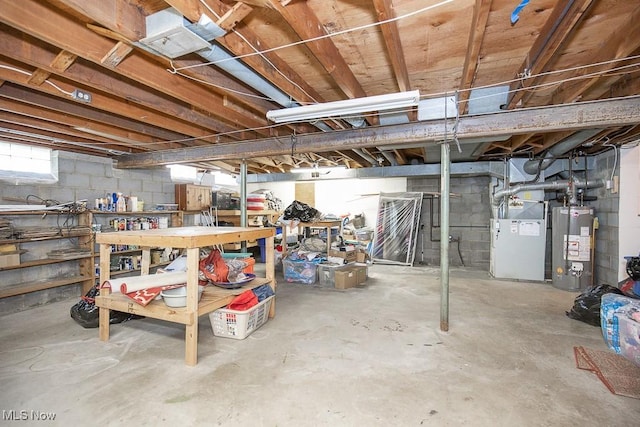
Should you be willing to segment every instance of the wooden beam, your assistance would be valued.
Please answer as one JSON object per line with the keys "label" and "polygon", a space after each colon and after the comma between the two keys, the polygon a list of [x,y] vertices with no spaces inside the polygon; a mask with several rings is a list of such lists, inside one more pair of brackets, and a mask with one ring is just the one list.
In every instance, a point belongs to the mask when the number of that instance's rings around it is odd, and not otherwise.
{"label": "wooden beam", "polygon": [[408,163],[408,161],[406,157],[402,151],[400,150],[395,149],[393,152],[396,158],[396,159],[400,165],[404,165]]}
{"label": "wooden beam", "polygon": [[51,73],[50,73],[45,70],[38,68],[31,75],[27,80],[28,83],[32,85],[38,86],[42,84],[49,77]]}
{"label": "wooden beam", "polygon": [[[284,92],[290,95],[292,99],[304,104],[325,102],[322,96],[312,87],[303,80],[291,66],[274,52],[257,55],[251,46],[258,47],[263,50],[267,50],[271,47],[269,41],[260,39],[250,28],[245,25],[242,29],[242,38],[234,32],[230,32],[222,38],[216,40],[236,56],[247,56],[242,59],[247,65]],[[215,16],[199,2],[194,2],[190,0],[165,0],[169,4],[191,21],[197,21],[203,14],[209,17],[214,22],[218,21],[218,16],[222,16],[230,10],[229,6],[219,0],[207,0],[207,3],[215,13]]]}
{"label": "wooden beam", "polygon": [[[231,97],[235,102],[244,106],[243,110],[239,113],[246,115],[249,110],[258,112],[260,120],[266,115],[266,111],[270,110],[274,108],[274,104],[267,100],[259,98],[262,94],[249,87],[241,84],[224,74],[218,69],[214,67],[203,66],[202,60],[198,59],[176,59],[172,60],[159,56],[155,56],[154,59],[161,63],[165,70],[176,68],[189,79],[201,83],[210,89],[222,95],[226,105],[226,100]],[[123,36],[109,29],[87,23],[87,27],[93,31],[106,37],[129,44],[133,43]],[[254,95],[256,96],[246,96],[243,94]]]}
{"label": "wooden beam", "polygon": [[[54,70],[61,73],[65,71],[75,60],[77,56],[63,50],[51,61],[50,67]],[[48,71],[40,68],[36,69],[28,80],[28,83],[34,85],[38,86],[42,84],[52,73]]]}
{"label": "wooden beam", "polygon": [[[136,105],[147,107],[142,115],[138,113],[130,117],[143,118],[145,122],[178,131],[190,136],[201,136],[219,132],[232,132],[234,128],[212,119],[206,114],[199,113],[183,105],[172,101],[153,92],[145,90],[129,79],[124,79],[96,70],[94,66],[85,62],[76,62],[65,71],[65,77],[83,86],[105,92],[120,97],[122,101],[118,101],[112,96],[107,97],[112,105],[106,104],[99,104],[101,100],[107,100],[98,93],[93,94],[92,106],[110,111],[118,114],[127,115],[127,111],[136,109]],[[57,72],[47,64],[55,60],[52,53],[28,36],[19,37],[17,34],[5,31],[0,31],[0,51],[5,52],[17,61],[52,72]],[[61,94],[46,84],[37,89],[59,96]],[[23,77],[16,74],[14,78],[15,82],[24,82]],[[200,126],[208,131],[195,129],[193,124]],[[178,123],[176,119],[181,119],[192,124]],[[7,75],[8,71],[0,69],[0,74]],[[162,117],[154,117],[161,113]],[[168,119],[167,115],[173,118]]]}
{"label": "wooden beam", "polygon": [[[305,44],[348,98],[355,98],[368,96],[365,92],[349,67],[346,61],[330,38],[322,38],[318,40],[309,42]],[[285,7],[277,0],[269,0],[272,7],[278,11],[302,40],[307,40],[328,35],[321,23],[306,2],[294,2]]]}
{"label": "wooden beam", "polygon": [[538,35],[516,75],[517,81],[511,84],[508,101],[508,108],[512,109],[521,104],[527,105],[524,100],[525,92],[522,88],[525,80],[529,86],[535,85],[539,80],[538,78],[526,79],[526,75],[535,75],[545,71],[547,66],[558,51],[584,17],[594,0],[575,0],[570,2],[561,1],[557,2],[548,19]]}
{"label": "wooden beam", "polygon": [[[128,121],[115,120],[115,123],[125,123],[128,129],[132,126],[137,129],[146,129],[151,132],[158,132],[163,133],[159,129],[164,129],[168,127],[177,131],[184,130],[184,135],[168,131],[164,134],[178,136],[166,139],[184,139],[186,135],[201,138],[208,138],[212,133],[196,127],[191,124],[178,120],[168,115],[159,114],[151,110],[138,107],[134,104],[124,103],[110,96],[97,92],[92,93],[91,108],[73,100],[50,85],[31,86],[31,89],[60,98],[59,102],[53,102],[58,110],[68,113],[72,112],[81,117],[99,117],[107,122],[112,122],[111,117],[126,117],[132,119]],[[15,86],[0,88],[0,95],[20,99],[33,104],[46,98],[39,97],[33,91],[16,89]],[[23,86],[28,86],[27,76],[0,68],[0,77]],[[71,89],[64,83],[56,78],[51,77],[47,79],[59,87]],[[43,101],[48,105],[52,104],[52,98]],[[154,130],[149,125],[157,126],[158,130]],[[102,109],[103,115],[97,112]]]}
{"label": "wooden beam", "polygon": [[120,151],[120,147],[112,147],[107,145],[103,145],[98,148],[94,148],[79,144],[69,143],[66,141],[60,139],[44,138],[37,135],[33,135],[26,132],[18,132],[11,130],[4,130],[0,126],[0,138],[6,141],[24,144],[50,148],[54,150],[63,150],[103,157],[109,157],[113,155],[108,150],[115,150]]}
{"label": "wooden beam", "polygon": [[69,134],[62,129],[40,129],[33,127],[5,122],[1,122],[0,128],[12,130],[12,131],[35,136],[44,140],[80,144],[83,146],[89,146],[104,149],[110,149],[117,150],[121,152],[127,152],[131,153],[145,151],[138,147],[133,148],[133,144],[128,144],[128,145],[117,142],[110,143],[94,142],[88,141],[86,137],[73,135]]}
{"label": "wooden beam", "polygon": [[534,153],[538,154],[545,151],[550,148],[554,145],[563,140],[567,138],[575,133],[574,131],[558,131],[560,132],[547,133],[542,135],[540,143],[538,144],[532,142],[528,145],[535,147]]}
{"label": "wooden beam", "polygon": [[511,143],[510,148],[511,152],[513,152],[521,147],[527,143],[534,135],[535,134],[522,134],[520,135],[516,135],[511,138]]}
{"label": "wooden beam", "polygon": [[[159,140],[149,135],[122,129],[105,123],[91,120],[84,118],[76,117],[70,114],[48,109],[40,105],[36,106],[18,101],[13,99],[3,98],[0,102],[0,111],[4,111],[18,115],[66,126],[70,128],[81,129],[87,129],[104,134],[110,134],[123,139],[125,138],[135,140],[142,142],[153,142]],[[163,145],[163,149],[184,147],[183,144],[172,143],[172,144]],[[100,139],[95,132],[91,138],[96,139]],[[104,138],[105,143],[108,140]]]}
{"label": "wooden beam", "polygon": [[53,60],[49,66],[56,72],[61,73],[65,71],[74,63],[78,56],[68,51],[62,50]]}
{"label": "wooden beam", "polygon": [[[86,26],[69,16],[62,14],[53,14],[46,6],[35,0],[25,0],[18,2],[7,0],[0,0],[0,7],[2,11],[2,20],[13,27],[75,54],[97,64],[112,47],[112,42],[86,28]],[[130,55],[127,60],[121,63],[115,70],[120,75],[200,109],[212,113],[236,127],[251,128],[259,128],[266,125],[266,120],[256,121],[223,106],[223,101],[221,96],[197,84],[182,77],[168,72],[146,56],[135,53]],[[93,9],[99,2],[83,2],[83,13],[90,17]]]}
{"label": "wooden beam", "polygon": [[[11,83],[0,87],[0,97],[3,101],[10,100],[15,100],[38,109],[48,110],[109,125],[162,139],[171,140],[184,138],[184,134],[173,132],[134,120],[127,117],[130,109],[126,111],[121,110],[119,115],[86,106],[66,98],[62,99],[56,98],[59,94],[51,87],[51,96],[47,95],[48,92],[41,93],[18,87]],[[148,112],[138,109],[130,115],[136,117],[144,117]],[[165,120],[172,122],[171,117]],[[99,100],[94,99],[99,105]]]}
{"label": "wooden beam", "polygon": [[468,100],[470,96],[470,89],[474,82],[478,65],[480,51],[483,43],[487,23],[492,4],[492,0],[476,0],[475,3],[471,28],[469,35],[467,48],[458,98],[458,111],[462,114],[466,114],[468,110]]}
{"label": "wooden beam", "polygon": [[228,32],[233,30],[237,24],[245,18],[253,9],[252,7],[242,2],[238,2],[233,6],[222,16],[217,20],[216,24],[221,28]]}
{"label": "wooden beam", "polygon": [[[608,61],[615,58],[624,58],[640,48],[640,17],[640,7],[636,7],[634,11],[629,15],[624,24],[612,29],[612,33],[607,36],[606,43],[602,44],[598,50],[590,55],[589,59],[590,63],[596,63]],[[598,82],[598,77],[577,80],[573,82],[565,83],[554,93],[552,103],[557,104],[579,100],[582,94]],[[610,70],[619,65],[619,63],[611,62],[597,67],[597,71],[602,72]],[[591,68],[588,72],[594,72],[596,68]]]}
{"label": "wooden beam", "polygon": [[[458,138],[462,144],[466,138],[474,138],[578,129],[585,129],[633,124],[640,124],[640,96],[623,99],[617,99],[547,107],[543,108],[520,109],[485,115],[461,117],[458,124]],[[433,144],[443,140],[448,130],[446,120],[435,120],[422,122],[380,127],[374,127],[297,136],[297,152],[320,152],[369,147],[388,146],[393,150],[393,145],[418,143]],[[118,167],[123,168],[147,167],[200,160],[214,159],[219,160],[259,156],[268,156],[289,153],[292,148],[276,137],[251,141],[142,154],[137,156],[122,156],[118,158]]]}
{"label": "wooden beam", "polygon": [[[402,45],[396,20],[381,25],[381,29],[386,47],[395,75],[399,90],[402,91],[407,91],[411,90],[411,85],[405,60],[405,56]],[[378,21],[386,21],[395,18],[396,16],[391,0],[372,0],[376,10]]]}
{"label": "wooden beam", "polygon": [[116,0],[103,0],[97,1],[75,0],[56,0],[57,2],[82,14],[91,18],[105,27],[113,29],[123,35],[129,40],[138,40],[146,37],[146,28],[145,17],[141,10],[128,1]]}
{"label": "wooden beam", "polygon": [[133,49],[133,47],[127,43],[119,41],[114,46],[100,61],[103,65],[107,67],[114,68],[118,66],[122,60],[124,60],[127,56]]}

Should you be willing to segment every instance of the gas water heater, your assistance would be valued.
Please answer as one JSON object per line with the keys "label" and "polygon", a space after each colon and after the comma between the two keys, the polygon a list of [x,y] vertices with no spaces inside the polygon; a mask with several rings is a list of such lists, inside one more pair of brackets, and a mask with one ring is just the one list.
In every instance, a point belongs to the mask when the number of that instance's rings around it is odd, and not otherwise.
{"label": "gas water heater", "polygon": [[554,287],[565,290],[574,291],[582,290],[592,285],[593,277],[594,235],[593,231],[594,217],[594,208],[579,206],[557,207],[552,209],[552,283]]}

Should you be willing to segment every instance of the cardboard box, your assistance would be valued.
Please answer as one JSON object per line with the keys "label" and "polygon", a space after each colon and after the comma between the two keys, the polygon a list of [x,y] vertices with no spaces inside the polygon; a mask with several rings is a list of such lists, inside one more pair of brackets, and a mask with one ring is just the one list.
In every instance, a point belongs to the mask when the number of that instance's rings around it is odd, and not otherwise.
{"label": "cardboard box", "polygon": [[366,281],[368,276],[367,271],[367,266],[365,265],[357,265],[353,267],[357,274],[357,281],[358,285],[364,284]]}
{"label": "cardboard box", "polygon": [[329,287],[335,287],[335,271],[345,271],[349,269],[349,266],[344,264],[318,264],[318,271],[319,285]]}
{"label": "cardboard box", "polygon": [[358,285],[358,280],[357,271],[352,268],[343,270],[335,271],[335,289],[346,289],[354,287]]}
{"label": "cardboard box", "polygon": [[364,263],[368,261],[369,259],[369,255],[365,252],[358,251],[356,254],[356,259],[355,261],[359,263]]}
{"label": "cardboard box", "polygon": [[350,250],[341,251],[335,250],[330,250],[329,255],[330,256],[335,257],[339,257],[345,259],[346,262],[355,262],[357,257],[355,249]]}
{"label": "cardboard box", "polygon": [[15,252],[4,252],[0,253],[0,268],[16,266],[20,265],[20,250]]}

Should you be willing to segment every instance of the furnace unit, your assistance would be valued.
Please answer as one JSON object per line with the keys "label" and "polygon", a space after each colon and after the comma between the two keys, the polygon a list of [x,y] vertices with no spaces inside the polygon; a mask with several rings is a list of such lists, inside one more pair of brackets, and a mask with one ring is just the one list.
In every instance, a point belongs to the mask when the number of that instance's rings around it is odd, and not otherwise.
{"label": "furnace unit", "polygon": [[544,281],[545,274],[546,218],[540,219],[495,219],[491,221],[491,239],[492,243],[491,252],[490,272],[493,277],[499,278],[538,281]]}

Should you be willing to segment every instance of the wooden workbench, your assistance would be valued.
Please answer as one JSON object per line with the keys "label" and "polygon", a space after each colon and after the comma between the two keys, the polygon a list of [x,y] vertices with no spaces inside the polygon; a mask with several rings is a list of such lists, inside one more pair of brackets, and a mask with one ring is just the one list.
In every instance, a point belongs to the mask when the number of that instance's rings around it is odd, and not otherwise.
{"label": "wooden workbench", "polygon": [[[246,290],[268,283],[275,290],[276,284],[274,270],[274,228],[206,227],[182,227],[176,228],[100,233],[96,233],[96,241],[100,246],[100,284],[110,279],[110,244],[137,245],[142,248],[142,259],[141,274],[149,274],[150,258],[150,249],[157,247],[172,247],[186,250],[187,258],[187,306],[183,308],[171,308],[166,306],[163,301],[154,300],[145,307],[136,303],[123,294],[111,294],[109,289],[101,289],[100,294],[96,299],[96,305],[100,307],[99,328],[100,339],[104,341],[109,339],[109,325],[110,309],[178,323],[185,324],[185,360],[187,365],[194,366],[197,362],[198,317],[209,313],[228,304],[233,298]],[[200,302],[198,302],[198,272],[200,248],[254,239],[266,238],[266,273],[264,278],[256,278],[238,289],[228,290],[211,285],[206,287]],[[269,317],[275,316],[275,298],[271,305]]]}
{"label": "wooden workbench", "polygon": [[[320,220],[322,221],[308,222],[301,222],[297,223],[298,234],[302,228],[325,228],[327,235],[327,248],[326,253],[328,257],[332,241],[331,230],[334,228],[338,228],[340,235],[342,228],[342,220]],[[287,248],[287,230],[290,226],[284,225],[282,229],[283,237],[282,235],[283,243],[283,256],[286,256]]]}

